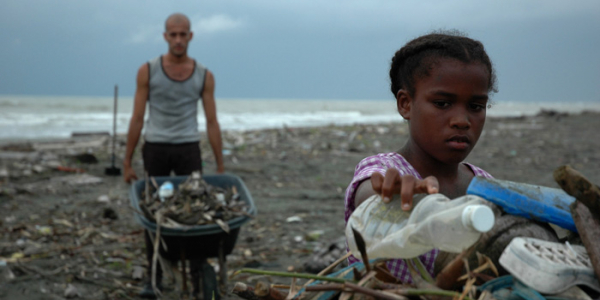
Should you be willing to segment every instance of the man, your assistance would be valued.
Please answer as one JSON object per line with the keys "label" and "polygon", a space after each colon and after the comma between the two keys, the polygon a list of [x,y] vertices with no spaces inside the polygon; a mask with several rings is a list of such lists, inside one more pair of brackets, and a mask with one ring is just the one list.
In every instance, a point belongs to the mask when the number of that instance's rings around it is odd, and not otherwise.
{"label": "man", "polygon": [[[143,127],[145,110],[148,103],[149,115],[145,125],[144,142],[142,153],[145,171],[151,176],[169,176],[172,170],[176,175],[188,175],[195,171],[202,171],[202,163],[199,143],[200,139],[197,120],[197,101],[202,101],[206,119],[206,131],[217,165],[216,173],[224,173],[220,127],[217,119],[214,95],[215,81],[212,73],[187,55],[188,44],[193,36],[189,20],[185,15],[177,13],[169,16],[165,23],[164,38],[168,44],[168,53],[158,57],[141,66],[138,71],[133,113],[129,127],[124,165],[124,179],[128,184],[138,178],[132,167],[131,161]],[[145,236],[149,278],[151,278],[151,263],[153,247],[147,230]],[[150,298],[155,296],[149,281],[140,296]],[[198,267],[198,262],[192,262],[192,279]],[[157,269],[157,282],[160,282],[162,272]]]}

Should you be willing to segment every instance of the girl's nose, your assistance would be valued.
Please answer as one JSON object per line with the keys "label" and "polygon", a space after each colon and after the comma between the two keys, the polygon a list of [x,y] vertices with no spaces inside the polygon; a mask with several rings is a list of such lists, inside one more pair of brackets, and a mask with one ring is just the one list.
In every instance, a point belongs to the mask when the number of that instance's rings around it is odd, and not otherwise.
{"label": "girl's nose", "polygon": [[451,121],[451,127],[461,129],[469,129],[471,125],[470,123],[469,116],[467,112],[461,111],[462,112],[458,112],[452,116]]}

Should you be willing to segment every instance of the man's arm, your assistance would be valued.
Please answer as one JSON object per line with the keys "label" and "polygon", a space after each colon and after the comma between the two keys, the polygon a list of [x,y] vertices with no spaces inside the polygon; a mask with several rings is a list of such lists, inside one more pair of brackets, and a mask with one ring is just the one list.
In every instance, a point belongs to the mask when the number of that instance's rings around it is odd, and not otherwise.
{"label": "man's arm", "polygon": [[146,63],[139,68],[137,76],[137,85],[134,100],[134,105],[132,117],[130,121],[127,139],[126,152],[123,164],[124,168],[124,179],[128,184],[137,179],[135,172],[132,167],[131,161],[133,156],[134,151],[138,143],[141,132],[143,127],[144,117],[149,90],[149,68]]}
{"label": "man's arm", "polygon": [[209,141],[217,164],[217,173],[223,173],[224,169],[222,153],[222,144],[220,127],[217,119],[215,97],[214,99],[215,81],[213,74],[209,71],[207,71],[204,85],[204,89],[202,94],[203,104],[206,120],[206,128]]}

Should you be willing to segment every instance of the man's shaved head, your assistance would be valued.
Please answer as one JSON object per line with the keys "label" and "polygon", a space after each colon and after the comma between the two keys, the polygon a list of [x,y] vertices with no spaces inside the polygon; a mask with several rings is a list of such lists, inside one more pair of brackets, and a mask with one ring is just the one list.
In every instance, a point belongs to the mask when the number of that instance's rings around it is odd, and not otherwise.
{"label": "man's shaved head", "polygon": [[171,24],[175,25],[175,24],[179,25],[180,24],[186,24],[189,30],[191,29],[190,22],[188,18],[188,17],[183,14],[179,13],[174,13],[169,16],[165,22],[165,31],[168,31],[168,25]]}

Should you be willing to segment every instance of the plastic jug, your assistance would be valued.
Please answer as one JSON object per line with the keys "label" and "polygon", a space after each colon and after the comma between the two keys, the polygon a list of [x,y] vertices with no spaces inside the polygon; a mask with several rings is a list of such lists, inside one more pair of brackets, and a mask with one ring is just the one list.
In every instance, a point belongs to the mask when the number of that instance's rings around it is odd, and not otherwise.
{"label": "plastic jug", "polygon": [[411,211],[401,211],[401,202],[398,195],[389,203],[384,203],[379,195],[374,195],[358,206],[349,219],[345,231],[349,248],[356,257],[360,257],[360,252],[357,248],[352,229],[359,231],[366,245],[366,249],[369,259],[382,258],[414,258],[435,248],[448,252],[459,253],[474,244],[480,237],[481,233],[489,231],[494,225],[495,218],[492,209],[485,205],[486,200],[474,195],[466,195],[452,200],[441,194],[423,195],[415,195],[413,202],[414,206]]}

